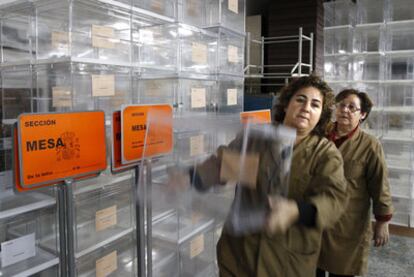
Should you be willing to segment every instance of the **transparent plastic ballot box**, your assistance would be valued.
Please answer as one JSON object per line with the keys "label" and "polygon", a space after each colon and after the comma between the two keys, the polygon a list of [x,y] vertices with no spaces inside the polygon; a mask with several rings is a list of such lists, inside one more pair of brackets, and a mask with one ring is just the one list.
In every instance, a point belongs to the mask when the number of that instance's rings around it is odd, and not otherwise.
{"label": "transparent plastic ballot box", "polygon": [[391,141],[404,141],[408,142],[413,139],[414,134],[413,123],[414,119],[412,114],[414,110],[413,107],[384,107],[384,113],[383,117],[384,123],[384,134],[383,132],[384,139]]}
{"label": "transparent plastic ballot box", "polygon": [[167,75],[158,75],[158,74],[153,77],[140,77],[134,74],[133,81],[134,93],[133,98],[133,102],[139,104],[168,104],[172,105],[175,114],[206,113],[211,107],[211,103],[216,87],[216,81],[209,76],[203,76],[205,79],[176,75],[171,76]]}
{"label": "transparent plastic ballot box", "polygon": [[[226,220],[228,231],[238,235],[262,231],[268,210],[267,201],[269,196],[276,195],[286,196],[287,190],[287,178],[289,174],[291,155],[291,148],[293,144],[294,132],[283,127],[276,128],[271,125],[262,125],[248,126],[239,132],[230,144],[218,147],[216,153],[201,160],[197,160],[191,165],[176,163],[176,168],[170,171],[168,182],[175,184],[179,187],[186,183],[191,189],[192,194],[177,195],[185,198],[179,201],[183,210],[200,211],[204,214],[212,214]],[[229,185],[233,183],[234,195],[234,200],[229,211],[223,208],[220,198],[214,198],[205,193],[212,191],[217,187]],[[264,170],[257,161],[265,159],[274,173],[269,182],[259,179],[260,170]],[[190,167],[186,174],[191,178],[178,178],[180,170]],[[266,155],[273,155],[269,160]],[[184,206],[189,204],[190,210]],[[216,133],[221,131],[218,127]],[[204,121],[204,126],[208,125]]]}
{"label": "transparent plastic ballot box", "polygon": [[413,175],[414,171],[407,168],[406,169],[397,167],[388,166],[388,178],[390,185],[391,195],[397,197],[405,197],[409,196],[414,199],[413,190],[414,192],[414,182]]}
{"label": "transparent plastic ballot box", "polygon": [[388,2],[387,0],[358,0],[356,3],[357,14],[356,23],[359,24],[370,24],[381,23],[385,22],[386,18],[387,18]]}
{"label": "transparent plastic ballot box", "polygon": [[177,14],[178,18],[178,22],[184,23],[190,25],[200,27],[205,27],[207,23],[207,17],[206,13],[207,5],[207,1],[203,0],[177,0],[178,6]]}
{"label": "transparent plastic ballot box", "polygon": [[218,75],[217,86],[218,87],[215,91],[216,95],[214,96],[213,105],[216,109],[218,113],[231,114],[238,114],[243,111],[244,82],[244,78],[232,77],[224,75]]}
{"label": "transparent plastic ballot box", "polygon": [[202,220],[194,221],[196,220],[176,214],[165,219],[154,225],[153,224],[152,234],[153,238],[164,242],[161,244],[171,244],[177,249],[179,261],[179,276],[193,276],[198,273],[207,271],[214,261],[214,255],[215,249],[213,232],[214,220],[212,219],[208,221]]}
{"label": "transparent plastic ballot box", "polygon": [[338,0],[340,1],[328,2],[324,2],[324,26],[326,27],[346,25],[354,25],[356,18],[356,5],[352,1],[344,0]]}
{"label": "transparent plastic ballot box", "polygon": [[0,192],[2,193],[13,189],[14,185],[13,179],[12,162],[12,150],[10,149],[4,149],[0,151],[0,156],[2,160],[0,162],[2,170],[1,172],[0,170]]}
{"label": "transparent plastic ballot box", "polygon": [[347,26],[342,26],[324,27],[324,55],[341,54],[352,53],[352,45],[354,30],[352,26],[345,25]]}
{"label": "transparent plastic ballot box", "polygon": [[398,108],[414,108],[414,83],[392,82],[386,83],[384,85],[384,107],[397,109]]}
{"label": "transparent plastic ballot box", "polygon": [[74,234],[75,257],[83,259],[83,256],[110,243],[116,239],[132,232],[135,226],[135,213],[133,210],[134,201],[133,184],[131,179],[127,179],[122,181],[107,185],[101,188],[78,194],[73,194],[74,208],[73,212],[74,216],[74,224],[73,228]]}
{"label": "transparent plastic ballot box", "polygon": [[387,164],[388,165],[395,168],[412,169],[414,165],[413,160],[414,162],[414,143],[408,139],[404,140],[404,139],[397,140],[385,138],[381,140]]}
{"label": "transparent plastic ballot box", "polygon": [[371,53],[369,54],[355,54],[353,57],[352,72],[353,80],[374,81],[382,80],[384,75],[385,61],[384,56],[378,53]]}
{"label": "transparent plastic ballot box", "polygon": [[348,54],[342,54],[340,55],[325,55],[324,60],[324,74],[325,78],[328,82],[333,81],[346,81],[352,78],[352,57]]}
{"label": "transparent plastic ballot box", "polygon": [[133,39],[133,65],[153,70],[160,70],[169,73],[187,73],[210,74],[216,73],[217,61],[217,35],[211,32],[185,24],[177,23],[167,24],[144,27],[134,28],[132,35]]}
{"label": "transparent plastic ballot box", "polygon": [[205,29],[218,35],[218,42],[217,67],[217,74],[227,74],[237,76],[244,76],[244,60],[245,40],[245,36],[241,34],[235,32],[222,27],[213,27]]}
{"label": "transparent plastic ballot box", "polygon": [[39,0],[35,2],[36,8],[36,20],[34,25],[36,37],[36,61],[59,59],[60,58],[72,58],[101,63],[123,65],[130,65],[131,61],[131,5],[116,5],[117,2],[113,1],[109,3],[98,0],[81,0],[69,1]]}
{"label": "transparent plastic ballot box", "polygon": [[74,111],[101,110],[105,111],[107,120],[111,120],[112,112],[120,109],[121,105],[131,103],[131,81],[130,68],[128,67],[98,64],[63,62],[51,63],[39,64],[35,66],[35,78],[36,110],[40,112],[63,112]]}
{"label": "transparent plastic ballot box", "polygon": [[35,14],[33,3],[26,1],[28,2],[18,2],[20,4],[0,6],[0,27],[1,31],[0,42],[2,55],[1,56],[1,64],[31,63],[33,61],[35,53],[35,49],[33,41],[33,29],[31,28]]}
{"label": "transparent plastic ballot box", "polygon": [[[179,162],[190,162],[202,159],[214,153],[216,147],[215,142],[214,135],[211,131],[189,130],[187,131],[178,131],[174,133],[175,138],[174,145],[175,143],[174,159]],[[177,151],[178,148],[181,151]]]}
{"label": "transparent plastic ballot box", "polygon": [[132,4],[133,7],[137,7],[163,16],[168,17],[172,19],[176,19],[177,17],[177,9],[178,9],[177,5],[178,5],[177,0],[131,0]]}
{"label": "transparent plastic ballot box", "polygon": [[206,27],[213,26],[220,26],[237,32],[243,34],[245,31],[246,4],[246,0],[206,0],[206,17],[207,21],[206,23]]}
{"label": "transparent plastic ballot box", "polygon": [[[48,205],[44,199],[42,203],[42,196],[36,195],[27,196],[27,201],[33,201],[33,198],[39,198],[37,203],[30,202],[26,205],[20,203],[20,207],[12,207],[12,203],[4,203],[5,200],[3,195],[0,201],[9,206],[2,207],[0,222],[0,238],[1,246],[0,273],[4,276],[28,276],[36,274],[43,276],[47,272],[55,272],[59,264],[58,243],[57,235],[58,229],[57,225],[56,204]],[[15,197],[16,201],[24,201],[24,198]],[[44,207],[36,209],[36,204],[45,206]],[[28,210],[29,206],[35,210]],[[53,241],[53,245],[48,243]],[[50,244],[45,247],[46,243]]]}
{"label": "transparent plastic ballot box", "polygon": [[179,259],[179,254],[175,245],[162,240],[158,240],[154,238],[151,243],[152,243],[152,276],[167,277],[176,277],[180,276],[179,267],[180,266]]}
{"label": "transparent plastic ballot box", "polygon": [[391,224],[399,225],[401,226],[412,227],[413,225],[412,212],[413,199],[407,196],[408,197],[392,197],[392,202],[395,210],[392,217],[391,222]]}
{"label": "transparent plastic ballot box", "polygon": [[2,124],[14,123],[13,120],[16,120],[20,113],[24,113],[37,112],[32,102],[36,101],[33,94],[34,83],[32,78],[33,74],[33,66],[26,65],[2,67],[0,69],[1,80],[2,112]]}
{"label": "transparent plastic ballot box", "polygon": [[354,26],[353,39],[353,53],[371,53],[380,52],[384,51],[386,42],[385,39],[385,28],[383,24],[379,24],[367,25],[362,24]]}
{"label": "transparent plastic ballot box", "polygon": [[385,78],[386,80],[402,82],[412,82],[414,79],[414,50],[408,50],[408,51],[389,53],[387,53],[386,58],[386,65]]}
{"label": "transparent plastic ballot box", "polygon": [[96,250],[81,258],[76,260],[76,276],[82,277],[91,276],[122,276],[120,277],[129,276],[137,276],[137,260],[136,247],[137,243],[133,235],[134,234],[128,234],[114,241],[107,245]]}
{"label": "transparent plastic ballot box", "polygon": [[386,31],[386,51],[397,51],[414,50],[414,17],[412,21],[391,22],[387,24]]}
{"label": "transparent plastic ballot box", "polygon": [[389,13],[388,17],[388,22],[401,21],[406,21],[413,20],[414,18],[414,6],[413,6],[411,1],[409,0],[393,0],[389,2],[390,4],[388,9]]}

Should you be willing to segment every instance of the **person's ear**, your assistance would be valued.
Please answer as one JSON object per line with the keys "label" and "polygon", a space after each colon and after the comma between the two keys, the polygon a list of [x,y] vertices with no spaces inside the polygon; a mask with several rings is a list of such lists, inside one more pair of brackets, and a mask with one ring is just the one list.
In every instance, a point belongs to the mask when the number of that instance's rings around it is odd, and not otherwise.
{"label": "person's ear", "polygon": [[367,114],[368,113],[365,112],[361,113],[361,120],[360,118],[361,121],[365,119]]}

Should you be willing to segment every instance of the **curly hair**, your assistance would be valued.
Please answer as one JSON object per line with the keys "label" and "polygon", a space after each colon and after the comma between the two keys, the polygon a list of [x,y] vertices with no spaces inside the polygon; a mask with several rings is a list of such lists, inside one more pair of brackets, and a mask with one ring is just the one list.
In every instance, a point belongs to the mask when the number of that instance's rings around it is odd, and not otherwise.
{"label": "curly hair", "polygon": [[325,130],[327,125],[330,121],[332,113],[332,109],[334,105],[334,95],[331,88],[328,85],[328,84],[319,77],[315,75],[311,75],[298,78],[294,80],[286,86],[282,88],[279,93],[278,100],[272,108],[274,121],[278,123],[283,123],[286,114],[285,110],[288,106],[291,99],[299,90],[310,87],[313,87],[319,90],[323,98],[322,105],[322,110],[320,118],[317,124],[311,133],[320,136],[324,136]]}
{"label": "curly hair", "polygon": [[355,95],[356,96],[360,99],[361,107],[361,111],[362,113],[366,113],[366,115],[362,120],[361,118],[361,122],[365,121],[368,117],[371,110],[373,106],[374,105],[372,101],[369,97],[367,93],[359,91],[355,89],[345,89],[336,95],[335,100],[336,103],[340,102],[344,99],[351,95]]}

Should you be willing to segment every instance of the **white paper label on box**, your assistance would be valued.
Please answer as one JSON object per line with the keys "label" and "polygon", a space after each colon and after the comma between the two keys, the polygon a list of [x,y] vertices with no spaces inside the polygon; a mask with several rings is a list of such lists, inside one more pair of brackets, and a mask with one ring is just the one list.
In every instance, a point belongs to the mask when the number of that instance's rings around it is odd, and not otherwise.
{"label": "white paper label on box", "polygon": [[96,213],[95,219],[96,231],[101,231],[106,229],[117,224],[117,206],[115,205],[98,211]]}
{"label": "white paper label on box", "polygon": [[52,106],[56,108],[67,107],[72,107],[72,97],[71,90],[69,87],[55,86],[57,87],[52,87]]}
{"label": "white paper label on box", "polygon": [[200,155],[204,154],[204,136],[202,135],[197,135],[199,136],[194,136],[190,137],[190,155],[191,157]]}
{"label": "white paper label on box", "polygon": [[161,97],[165,96],[162,92],[161,87],[157,81],[156,81],[149,80],[145,82],[146,86],[144,90],[143,95],[149,97]]}
{"label": "white paper label on box", "polygon": [[27,259],[36,255],[35,240],[35,235],[34,233],[27,235],[12,240],[6,241],[1,243],[1,266],[4,267],[14,264]]}
{"label": "white paper label on box", "polygon": [[190,257],[191,259],[197,256],[204,251],[204,235],[202,234],[194,238],[190,243]]}
{"label": "white paper label on box", "polygon": [[235,89],[227,89],[227,104],[228,106],[237,105],[238,101],[237,94],[237,88],[233,88]]}
{"label": "white paper label on box", "polygon": [[117,270],[117,251],[114,251],[109,254],[97,260],[96,261],[96,277],[105,277]]}
{"label": "white paper label on box", "polygon": [[52,48],[57,49],[66,50],[68,49],[69,37],[69,33],[60,31],[55,31],[51,33]]}
{"label": "white paper label on box", "polygon": [[191,91],[191,108],[201,108],[206,107],[206,89],[204,88],[192,88]]}
{"label": "white paper label on box", "polygon": [[198,6],[196,0],[188,0],[186,1],[187,5],[187,12],[189,15],[194,17],[198,15],[198,11],[197,6]]}
{"label": "white paper label on box", "polygon": [[228,9],[233,12],[237,14],[239,13],[238,8],[238,0],[228,0]]}
{"label": "white paper label on box", "polygon": [[109,38],[113,38],[114,36],[114,29],[111,27],[106,26],[92,25],[92,36],[97,36]]}
{"label": "white paper label on box", "polygon": [[115,40],[114,39],[114,29],[111,27],[95,25],[92,25],[92,46],[98,48],[102,48],[113,49]]}
{"label": "white paper label on box", "polygon": [[194,63],[201,64],[206,64],[207,62],[207,45],[203,44],[204,43],[193,42],[192,45],[192,60]]}
{"label": "white paper label on box", "polygon": [[114,96],[115,94],[115,76],[113,75],[92,75],[92,96],[96,97],[103,96]]}
{"label": "white paper label on box", "polygon": [[231,45],[229,45],[228,48],[228,61],[232,63],[237,63],[238,61],[238,47]]}
{"label": "white paper label on box", "polygon": [[157,12],[162,12],[164,10],[163,5],[163,4],[162,0],[152,0],[151,3],[151,8],[154,10],[159,11]]}

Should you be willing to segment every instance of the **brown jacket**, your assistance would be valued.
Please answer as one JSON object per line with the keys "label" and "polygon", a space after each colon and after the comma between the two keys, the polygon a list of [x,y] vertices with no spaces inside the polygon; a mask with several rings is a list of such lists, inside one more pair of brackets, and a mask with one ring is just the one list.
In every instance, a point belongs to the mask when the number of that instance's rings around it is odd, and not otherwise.
{"label": "brown jacket", "polygon": [[[313,276],[316,268],[321,242],[323,228],[332,226],[343,211],[343,205],[346,199],[346,182],[343,172],[343,163],[340,153],[333,144],[326,139],[311,135],[294,147],[293,153],[288,198],[300,201],[306,201],[313,204],[317,208],[316,221],[316,227],[310,228],[297,224],[293,225],[285,234],[277,234],[269,237],[265,232],[236,237],[224,230],[217,247],[217,251],[220,276],[257,276],[286,277],[301,276],[306,277]],[[272,151],[265,151],[259,166],[258,189],[262,186],[266,186],[265,182],[268,175],[266,169],[267,160]],[[214,176],[211,172],[203,173],[207,168],[220,168],[216,165],[210,166],[218,163],[217,157],[212,157],[203,165],[199,168],[200,176],[204,183]]]}
{"label": "brown jacket", "polygon": [[339,148],[344,160],[344,170],[348,183],[348,187],[347,194],[349,198],[349,203],[338,223],[332,228],[324,232],[321,252],[318,267],[332,273],[343,275],[364,275],[367,270],[367,263],[369,252],[369,248],[372,238],[370,210],[371,206],[371,199],[373,204],[373,213],[376,215],[383,215],[392,214],[393,210],[392,202],[387,175],[387,170],[382,147],[376,138],[358,129],[353,136],[343,143]]}

